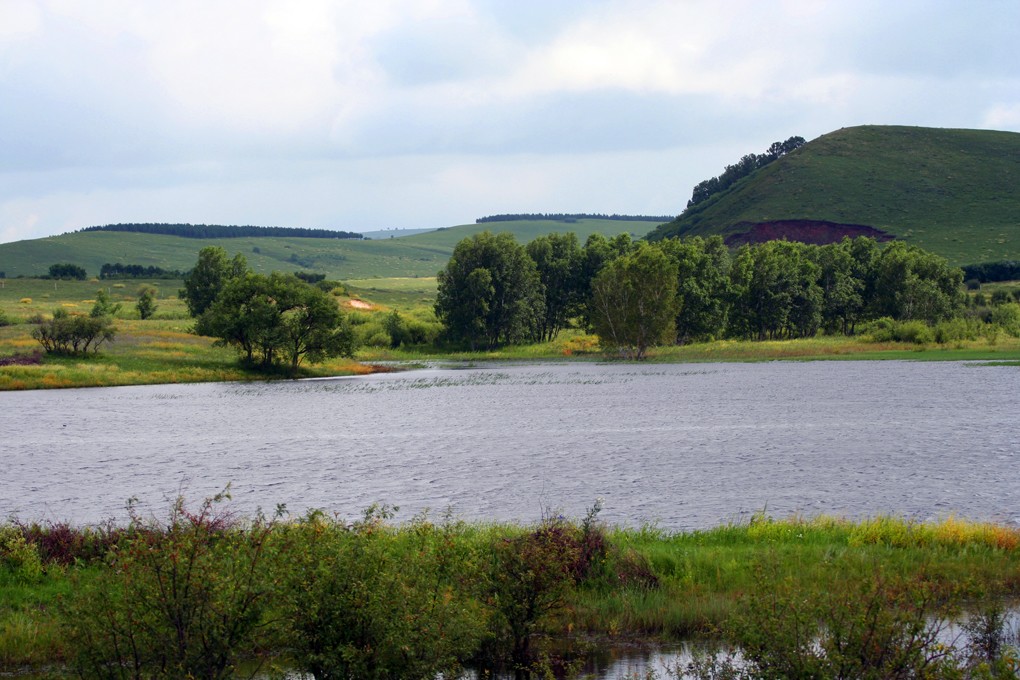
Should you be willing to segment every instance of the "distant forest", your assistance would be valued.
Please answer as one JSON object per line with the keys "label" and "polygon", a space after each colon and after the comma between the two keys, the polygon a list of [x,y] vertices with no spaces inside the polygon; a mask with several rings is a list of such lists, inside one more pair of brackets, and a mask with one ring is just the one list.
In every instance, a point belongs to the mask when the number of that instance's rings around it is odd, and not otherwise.
{"label": "distant forest", "polygon": [[82,228],[81,232],[99,231],[130,232],[167,235],[199,239],[257,237],[323,238],[328,239],[362,239],[362,235],[358,233],[317,228],[293,228],[270,226],[237,226],[193,224],[147,223],[126,223]]}
{"label": "distant forest", "polygon": [[529,214],[504,214],[488,216],[476,219],[476,223],[480,224],[484,223],[535,220],[546,220],[570,222],[582,219],[595,219],[619,221],[642,221],[664,223],[673,220],[675,216],[614,215],[580,213],[573,214],[553,213],[531,213]]}

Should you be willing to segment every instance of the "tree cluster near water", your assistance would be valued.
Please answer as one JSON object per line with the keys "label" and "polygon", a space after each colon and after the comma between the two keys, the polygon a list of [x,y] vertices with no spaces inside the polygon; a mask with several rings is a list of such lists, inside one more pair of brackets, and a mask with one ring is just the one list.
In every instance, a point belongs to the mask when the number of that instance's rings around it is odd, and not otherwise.
{"label": "tree cluster near water", "polygon": [[521,247],[510,234],[481,233],[460,241],[439,280],[435,309],[449,339],[476,348],[549,340],[573,322],[596,333],[604,347],[641,359],[649,347],[727,337],[758,340],[810,337],[821,331],[852,335],[865,323],[883,318],[934,324],[955,317],[963,309],[962,270],[949,266],[946,259],[900,241],[883,245],[864,237],[823,246],[781,241],[745,246],[731,253],[720,237],[633,243],[626,234],[610,239],[595,234],[581,247],[574,234],[550,234]]}
{"label": "tree cluster near water", "polygon": [[184,287],[178,294],[185,301],[192,316],[197,318],[196,333],[217,338],[218,343],[236,348],[246,365],[267,369],[283,364],[296,371],[302,359],[317,361],[339,356],[352,356],[354,351],[353,334],[335,299],[324,291],[294,276],[275,272],[267,276],[251,272],[244,257],[239,254],[229,260],[224,249],[214,246],[201,249],[196,265],[184,279]]}
{"label": "tree cluster near water", "polygon": [[166,235],[199,239],[279,237],[337,239],[363,239],[361,234],[352,232],[318,228],[290,228],[286,227],[245,225],[241,226],[179,223],[123,223],[98,226],[84,227],[80,232],[108,231],[113,232],[127,232]]}
{"label": "tree cluster near water", "polygon": [[621,221],[644,221],[660,223],[671,221],[675,217],[670,215],[660,216],[607,214],[585,213],[523,213],[519,214],[498,214],[475,219],[476,224],[515,221],[545,220],[552,221],[574,221],[584,219],[591,219]]}

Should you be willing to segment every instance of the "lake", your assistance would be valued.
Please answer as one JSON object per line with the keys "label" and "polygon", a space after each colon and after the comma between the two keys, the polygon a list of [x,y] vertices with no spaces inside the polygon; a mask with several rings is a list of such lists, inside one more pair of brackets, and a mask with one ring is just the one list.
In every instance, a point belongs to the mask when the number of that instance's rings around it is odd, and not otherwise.
{"label": "lake", "polygon": [[599,497],[604,500],[603,520],[633,527],[649,522],[668,529],[704,528],[746,519],[757,510],[776,516],[825,513],[857,518],[883,513],[930,520],[949,515],[1020,525],[1020,425],[1019,369],[952,362],[833,362],[733,364],[487,364],[309,381],[175,385],[0,393],[2,462],[0,516],[85,523],[124,518],[127,498],[137,497],[145,510],[161,513],[179,492],[197,501],[230,484],[236,508],[244,513],[285,503],[292,513],[320,507],[352,518],[374,502],[400,506],[398,521],[427,509],[469,519],[535,521],[546,513],[580,517]]}

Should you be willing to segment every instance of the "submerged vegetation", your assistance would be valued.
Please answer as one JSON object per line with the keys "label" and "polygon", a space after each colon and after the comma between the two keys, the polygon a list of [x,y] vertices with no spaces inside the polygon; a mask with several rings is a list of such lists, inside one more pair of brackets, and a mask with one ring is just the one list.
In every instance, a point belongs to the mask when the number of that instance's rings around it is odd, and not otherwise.
{"label": "submerged vegetation", "polygon": [[[318,510],[293,519],[281,511],[273,517],[240,518],[223,509],[221,495],[192,509],[178,498],[165,519],[145,519],[131,512],[129,524],[82,528],[61,524],[6,524],[0,532],[0,670],[58,665],[82,677],[229,677],[240,663],[285,664],[320,678],[429,678],[471,667],[535,669],[557,644],[616,639],[670,640],[699,639],[739,644],[753,662],[785,678],[797,663],[829,668],[838,659],[883,668],[880,655],[903,643],[910,664],[935,656],[941,669],[972,667],[974,660],[930,636],[931,626],[966,619],[963,612],[994,613],[1020,592],[1020,530],[951,518],[931,524],[886,517],[856,522],[830,518],[774,520],[758,514],[749,523],[691,532],[612,528],[598,522],[599,504],[577,523],[552,514],[534,525],[468,524],[449,517],[419,516],[404,524],[393,524],[391,508],[374,507],[352,522]],[[1015,648],[1001,644],[1001,621],[984,634],[986,668],[1016,668]],[[880,647],[863,645],[865,635],[886,636]],[[820,648],[810,643],[821,630],[827,635]],[[701,670],[726,663],[720,656]],[[828,672],[811,677],[852,677]]]}

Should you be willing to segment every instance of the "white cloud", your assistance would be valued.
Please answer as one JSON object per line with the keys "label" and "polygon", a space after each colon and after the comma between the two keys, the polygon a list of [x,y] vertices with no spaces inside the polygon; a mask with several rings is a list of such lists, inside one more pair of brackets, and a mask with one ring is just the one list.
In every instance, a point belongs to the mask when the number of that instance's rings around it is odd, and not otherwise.
{"label": "white cloud", "polygon": [[305,226],[433,226],[494,212],[578,210],[676,212],[685,202],[692,185],[744,154],[795,134],[811,137],[843,126],[876,123],[1020,129],[1019,80],[1015,74],[1020,48],[1010,37],[1020,19],[1020,3],[992,2],[963,5],[928,1],[728,0],[515,0],[193,0],[0,0],[0,233],[5,240],[99,223],[134,220],[250,222]]}
{"label": "white cloud", "polygon": [[983,127],[994,129],[1020,131],[1020,102],[1007,104],[997,104],[993,106],[988,110],[983,119]]}

